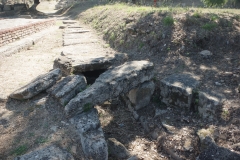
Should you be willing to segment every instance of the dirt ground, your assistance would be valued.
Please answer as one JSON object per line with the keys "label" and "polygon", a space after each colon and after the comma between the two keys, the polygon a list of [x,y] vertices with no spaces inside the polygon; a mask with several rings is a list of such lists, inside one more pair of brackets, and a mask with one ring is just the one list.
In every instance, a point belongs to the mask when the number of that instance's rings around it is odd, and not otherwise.
{"label": "dirt ground", "polygon": [[[200,129],[206,129],[212,134],[215,141],[218,145],[239,153],[240,147],[233,145],[240,143],[240,116],[239,96],[236,89],[237,87],[239,72],[239,46],[234,44],[240,41],[229,42],[231,46],[226,48],[220,49],[221,43],[217,46],[210,40],[199,42],[199,45],[206,45],[206,48],[193,48],[184,40],[185,51],[177,50],[182,47],[182,43],[173,45],[169,42],[175,39],[168,38],[159,40],[158,44],[148,39],[149,37],[142,37],[129,34],[129,41],[138,38],[140,39],[147,38],[146,46],[139,43],[129,43],[130,46],[119,45],[118,39],[110,41],[108,35],[97,28],[99,37],[103,37],[106,41],[105,47],[109,47],[119,52],[124,52],[128,54],[131,60],[141,60],[146,59],[155,63],[155,76],[154,81],[156,85],[156,89],[149,105],[137,112],[140,115],[146,117],[148,124],[156,125],[161,124],[156,130],[146,133],[144,126],[141,122],[134,119],[132,114],[121,98],[106,102],[100,106],[96,106],[104,133],[106,138],[115,138],[123,144],[129,150],[132,155],[136,155],[140,160],[163,160],[171,159],[176,155],[182,159],[196,159],[200,152],[200,141],[196,133]],[[81,160],[84,159],[78,137],[75,133],[69,121],[63,116],[61,107],[45,93],[41,94],[27,101],[22,101],[9,99],[4,102],[0,102],[0,159],[12,159],[17,156],[31,151],[39,147],[43,147],[50,144],[55,144],[73,154],[74,158]],[[228,99],[217,113],[217,120],[212,122],[202,119],[197,112],[191,111],[184,111],[180,108],[176,108],[164,105],[159,98],[159,88],[157,87],[160,80],[168,75],[188,72],[198,75],[201,80],[201,90],[210,89],[224,94]],[[0,89],[1,93],[8,94],[27,83],[35,77],[52,69],[54,59],[60,54],[62,45],[62,31],[56,25],[56,30],[32,47],[27,50],[3,59],[0,64]],[[58,19],[72,19],[78,18],[81,12],[80,23],[89,22],[88,18],[95,14],[100,16],[99,11],[87,10],[95,5],[95,2],[88,2],[72,8]],[[191,28],[190,26],[186,32],[181,32],[185,26],[175,25],[174,29],[169,26],[164,35],[172,35],[167,37],[182,37],[189,40],[196,38],[190,34]],[[136,28],[142,26],[141,30],[148,30],[151,26],[151,22],[160,21],[161,15],[154,15],[149,17],[145,17],[142,22],[135,25]],[[212,58],[204,58],[195,53],[203,49],[210,49],[215,52]],[[51,9],[50,2],[41,2],[39,8],[41,12],[45,12],[44,8],[47,7],[46,13],[54,13]],[[110,30],[115,23],[108,22],[107,24]],[[125,17],[120,17],[116,23],[122,22]],[[215,82],[224,84],[218,87]],[[235,30],[235,34],[239,35],[239,30]],[[139,15],[136,15],[133,19],[137,19]],[[116,159],[110,155],[109,159]],[[218,32],[215,32],[209,36],[212,36]],[[181,22],[181,15],[178,15]],[[183,33],[190,33],[184,36]],[[156,30],[161,30],[161,28],[156,28]],[[156,46],[160,46],[158,51]],[[90,12],[89,16],[85,15]],[[111,14],[114,18],[114,13]],[[57,23],[61,24],[60,20]],[[94,29],[89,26],[89,29]],[[232,33],[231,30],[227,33]]]}

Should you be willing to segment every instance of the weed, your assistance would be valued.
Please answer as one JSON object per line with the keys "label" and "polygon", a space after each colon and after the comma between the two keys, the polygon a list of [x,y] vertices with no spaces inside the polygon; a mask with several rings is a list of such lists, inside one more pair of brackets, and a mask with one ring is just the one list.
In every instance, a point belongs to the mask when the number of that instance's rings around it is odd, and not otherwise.
{"label": "weed", "polygon": [[221,114],[221,117],[225,120],[227,120],[230,114],[228,110],[223,110]]}
{"label": "weed", "polygon": [[144,43],[140,43],[139,46],[140,50],[144,45]]}
{"label": "weed", "polygon": [[216,14],[212,14],[210,17],[211,21],[215,21],[219,19],[219,18]]}
{"label": "weed", "polygon": [[210,31],[217,27],[217,24],[215,23],[207,23],[201,27],[204,29]]}
{"label": "weed", "polygon": [[28,149],[27,144],[23,144],[25,145],[21,145],[15,149],[11,152],[11,155],[17,155],[18,156],[23,154],[27,152]]}
{"label": "weed", "polygon": [[46,143],[48,140],[48,139],[44,137],[41,137],[37,138],[35,142],[38,144]]}
{"label": "weed", "polygon": [[240,15],[235,15],[234,18],[235,19],[238,21],[240,21]]}
{"label": "weed", "polygon": [[88,111],[92,108],[92,104],[90,103],[86,103],[83,108],[83,112],[87,112]]}
{"label": "weed", "polygon": [[109,39],[112,41],[115,40],[116,37],[114,32],[111,32]]}
{"label": "weed", "polygon": [[166,26],[172,26],[174,24],[174,20],[172,16],[168,16],[163,19],[163,24]]}
{"label": "weed", "polygon": [[192,16],[196,18],[201,18],[201,14],[198,12],[194,12]]}

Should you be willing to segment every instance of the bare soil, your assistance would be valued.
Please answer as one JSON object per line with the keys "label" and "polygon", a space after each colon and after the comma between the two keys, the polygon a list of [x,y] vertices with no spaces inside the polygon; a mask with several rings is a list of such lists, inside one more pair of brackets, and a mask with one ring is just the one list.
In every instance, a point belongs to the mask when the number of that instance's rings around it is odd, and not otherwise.
{"label": "bare soil", "polygon": [[[88,26],[90,30],[97,29],[97,34],[107,42],[104,47],[129,54],[129,60],[148,60],[153,62],[155,66],[155,79],[156,89],[149,105],[137,112],[140,115],[146,117],[148,123],[159,128],[147,133],[141,122],[134,119],[132,114],[121,98],[106,102],[100,106],[96,106],[104,133],[106,138],[115,138],[126,146],[130,153],[143,160],[164,160],[176,158],[187,159],[196,159],[200,152],[200,141],[196,133],[200,129],[209,129],[218,145],[239,153],[239,146],[233,145],[240,143],[240,106],[237,88],[240,69],[239,56],[239,21],[235,19],[235,15],[226,14],[226,18],[220,16],[224,21],[223,26],[211,31],[202,30],[201,26],[210,20],[206,15],[200,19],[186,19],[187,15],[191,16],[195,11],[173,15],[176,20],[174,26],[164,26],[161,22],[168,13],[153,13],[143,16],[139,13],[135,13],[130,16],[125,11],[106,9],[90,9],[97,3],[93,2],[83,2],[64,13],[61,18],[79,19],[81,23],[91,24],[92,28]],[[0,159],[12,159],[17,156],[31,151],[39,147],[43,147],[50,144],[54,144],[71,152],[76,159],[85,159],[82,152],[78,136],[74,133],[74,129],[67,119],[63,116],[61,107],[44,92],[32,99],[23,101],[9,99],[0,103]],[[3,59],[0,64],[1,93],[7,94],[24,85],[37,76],[52,69],[53,61],[60,53],[62,45],[62,30],[56,28],[55,32],[48,36],[28,50]],[[210,122],[201,118],[195,110],[186,110],[164,105],[160,100],[158,84],[161,79],[176,73],[191,73],[197,75],[201,82],[201,90],[213,90],[226,96],[227,100],[217,113],[217,120]],[[197,52],[207,49],[213,52],[213,56],[208,58],[201,57]],[[230,27],[224,25],[229,22],[233,22]],[[117,28],[124,23],[125,28]],[[109,154],[109,159],[116,159]],[[218,87],[215,82],[222,83]],[[45,5],[51,5],[47,1]]]}

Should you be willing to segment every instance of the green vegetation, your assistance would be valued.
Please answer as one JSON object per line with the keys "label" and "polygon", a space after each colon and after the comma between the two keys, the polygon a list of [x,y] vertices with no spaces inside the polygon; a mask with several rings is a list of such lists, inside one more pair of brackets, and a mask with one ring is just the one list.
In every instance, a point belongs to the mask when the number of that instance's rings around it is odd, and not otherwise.
{"label": "green vegetation", "polygon": [[174,20],[172,16],[168,16],[163,19],[163,24],[166,26],[172,26],[174,24]]}
{"label": "green vegetation", "polygon": [[196,10],[192,16],[196,18],[201,18],[201,13],[200,13],[197,11]]}
{"label": "green vegetation", "polygon": [[17,155],[18,156],[23,154],[27,152],[28,148],[27,144],[23,144],[25,145],[21,145],[15,149],[10,153],[13,155]]}
{"label": "green vegetation", "polygon": [[202,0],[203,3],[208,7],[221,6],[225,5],[228,1],[229,0]]}
{"label": "green vegetation", "polygon": [[210,31],[216,28],[217,26],[217,24],[215,23],[210,22],[205,24],[201,27],[204,29]]}
{"label": "green vegetation", "polygon": [[48,140],[48,139],[44,137],[41,137],[37,138],[35,142],[38,144],[46,143]]}

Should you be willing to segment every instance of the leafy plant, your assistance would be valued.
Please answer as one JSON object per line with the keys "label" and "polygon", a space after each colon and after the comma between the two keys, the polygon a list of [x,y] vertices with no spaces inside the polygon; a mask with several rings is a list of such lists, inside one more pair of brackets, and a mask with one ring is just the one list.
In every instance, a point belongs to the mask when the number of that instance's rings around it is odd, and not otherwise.
{"label": "leafy plant", "polygon": [[198,12],[194,12],[192,16],[196,18],[201,18],[201,14]]}
{"label": "leafy plant", "polygon": [[166,16],[163,20],[163,24],[166,26],[172,26],[174,24],[174,20],[172,16]]}

